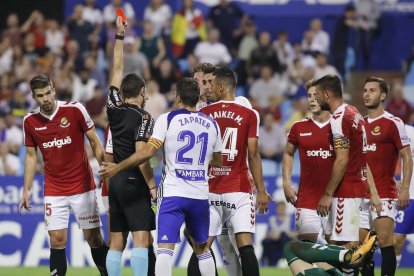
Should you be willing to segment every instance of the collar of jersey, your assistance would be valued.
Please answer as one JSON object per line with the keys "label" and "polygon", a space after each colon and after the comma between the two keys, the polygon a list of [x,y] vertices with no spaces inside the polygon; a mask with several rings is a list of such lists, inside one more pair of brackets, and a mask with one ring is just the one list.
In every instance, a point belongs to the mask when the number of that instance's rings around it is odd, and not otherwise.
{"label": "collar of jersey", "polygon": [[371,123],[386,116],[388,112],[384,111],[384,113],[374,118],[369,118],[368,116],[368,123]]}
{"label": "collar of jersey", "polygon": [[40,114],[44,117],[50,120],[54,120],[53,119],[57,113],[62,102],[60,101],[55,101],[55,102],[57,106],[56,110],[50,115],[43,114],[40,109],[40,106],[39,109],[39,114]]}

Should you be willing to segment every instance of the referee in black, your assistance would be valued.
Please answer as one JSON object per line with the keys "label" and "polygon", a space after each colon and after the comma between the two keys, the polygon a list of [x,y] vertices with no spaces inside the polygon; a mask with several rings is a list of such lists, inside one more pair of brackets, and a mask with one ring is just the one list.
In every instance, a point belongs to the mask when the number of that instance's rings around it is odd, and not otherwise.
{"label": "referee in black", "polygon": [[[125,247],[128,234],[131,232],[133,240],[133,247],[130,261],[134,276],[144,276],[151,275],[149,259],[155,263],[155,256],[152,246],[152,239],[150,231],[155,229],[155,215],[151,207],[151,199],[156,200],[156,186],[150,163],[146,162],[139,167],[121,172],[109,180],[108,190],[109,196],[110,232],[110,249],[107,256],[106,264],[109,275],[120,276],[122,268],[121,263],[122,252]],[[142,147],[152,135],[154,120],[150,114],[143,110],[147,98],[145,90],[145,82],[142,77],[135,74],[129,74],[123,78],[123,43],[125,28],[120,16],[116,21],[117,32],[115,39],[112,76],[107,103],[107,114],[112,135],[114,160],[117,164],[127,158]]]}

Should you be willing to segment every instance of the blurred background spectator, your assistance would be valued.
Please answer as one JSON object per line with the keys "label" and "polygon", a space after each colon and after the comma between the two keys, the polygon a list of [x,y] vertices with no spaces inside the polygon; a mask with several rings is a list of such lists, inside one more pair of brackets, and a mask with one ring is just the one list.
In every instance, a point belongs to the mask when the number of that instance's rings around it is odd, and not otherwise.
{"label": "blurred background spectator", "polygon": [[167,4],[162,0],[151,0],[149,5],[145,8],[144,13],[144,20],[152,23],[152,28],[153,32],[152,32],[155,37],[162,37],[164,32],[168,35],[171,23],[172,13],[171,9],[168,4]]}
{"label": "blurred background spectator", "polygon": [[144,77],[144,79],[149,79],[151,76],[149,64],[147,57],[142,52],[138,51],[137,43],[135,38],[131,36],[127,36],[124,40],[125,45],[124,60],[124,76],[133,73]]}
{"label": "blurred background spectator", "polygon": [[266,113],[263,117],[262,121],[263,125],[259,129],[259,148],[260,154],[262,159],[268,159],[276,162],[277,166],[280,167],[283,156],[287,139],[286,134],[284,128],[280,123],[280,121],[275,121],[274,115],[270,113]]}
{"label": "blurred background spectator", "polygon": [[220,0],[218,5],[212,7],[209,13],[208,18],[208,28],[217,28],[221,36],[220,35],[220,40],[226,47],[229,51],[233,51],[236,45],[236,39],[242,31],[240,27],[241,20],[246,20],[247,18],[244,13],[243,10],[238,7],[237,2],[232,2],[228,0]]}
{"label": "blurred background spectator", "polygon": [[230,63],[231,57],[229,52],[227,46],[219,42],[220,34],[218,29],[210,29],[208,32],[208,39],[205,41],[201,41],[195,46],[194,53],[200,64],[201,63],[210,63],[214,65],[219,65],[224,66]]}
{"label": "blurred background spectator", "polygon": [[175,57],[186,57],[190,53],[192,53],[195,47],[200,40],[207,40],[207,35],[206,28],[203,15],[201,11],[194,6],[193,0],[183,0],[183,5],[181,9],[175,14],[173,18],[171,35],[172,47],[172,52]]}
{"label": "blurred background spectator", "polygon": [[294,218],[287,211],[287,202],[283,200],[276,202],[276,215],[269,216],[268,228],[266,238],[262,241],[263,251],[261,259],[261,264],[269,266],[275,266],[279,260],[283,258],[283,248],[286,243],[291,240],[295,238],[296,234],[293,229],[294,229]]}
{"label": "blurred background spectator", "polygon": [[380,27],[379,25],[380,15],[381,15],[378,3],[374,0],[357,0],[355,4],[357,16],[358,28],[358,33],[357,37],[356,48],[357,54],[362,56],[361,60],[362,64],[361,68],[368,69],[370,65],[371,57],[372,43],[376,34]]}
{"label": "blurred background spectator", "polygon": [[409,123],[411,114],[412,114],[413,110],[409,102],[404,98],[403,91],[403,86],[401,81],[396,81],[392,84],[391,89],[391,91],[389,99],[386,103],[386,107],[385,105],[386,110],[395,116],[398,117],[403,120],[405,124]]}
{"label": "blurred background spectator", "polygon": [[150,67],[152,75],[158,67],[162,59],[165,57],[166,53],[164,42],[162,38],[157,34],[155,33],[154,28],[153,21],[145,20],[143,24],[143,32],[142,36],[138,38],[137,43],[137,49],[145,55]]}

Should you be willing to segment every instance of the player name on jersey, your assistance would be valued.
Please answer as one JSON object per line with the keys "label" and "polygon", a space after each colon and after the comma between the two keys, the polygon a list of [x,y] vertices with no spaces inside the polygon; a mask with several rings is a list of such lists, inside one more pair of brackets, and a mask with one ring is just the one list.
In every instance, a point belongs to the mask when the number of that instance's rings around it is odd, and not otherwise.
{"label": "player name on jersey", "polygon": [[231,119],[235,121],[239,124],[240,124],[243,119],[244,118],[240,115],[235,115],[235,113],[231,111],[215,111],[210,114],[214,119],[220,118],[224,118]]}
{"label": "player name on jersey", "polygon": [[180,119],[177,120],[180,122],[181,126],[184,126],[188,124],[194,123],[199,124],[203,126],[208,129],[210,128],[210,123],[202,118],[198,117],[194,117],[186,118],[187,117]]}

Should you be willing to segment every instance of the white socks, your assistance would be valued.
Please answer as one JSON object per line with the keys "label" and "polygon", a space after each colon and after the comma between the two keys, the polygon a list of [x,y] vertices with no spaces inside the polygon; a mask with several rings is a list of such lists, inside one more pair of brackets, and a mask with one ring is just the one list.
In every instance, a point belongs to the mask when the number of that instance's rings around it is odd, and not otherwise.
{"label": "white socks", "polygon": [[172,262],[171,264],[173,254],[173,250],[172,250],[165,248],[159,248],[157,251],[157,256],[155,268],[155,275],[158,276],[171,276],[172,274]]}
{"label": "white socks", "polygon": [[199,268],[202,276],[215,276],[215,266],[214,261],[212,257],[210,250],[209,252],[205,253],[202,254],[197,256],[199,263]]}
{"label": "white socks", "polygon": [[400,261],[401,262],[402,255],[398,255],[397,254],[396,259],[397,269],[400,265]]}

